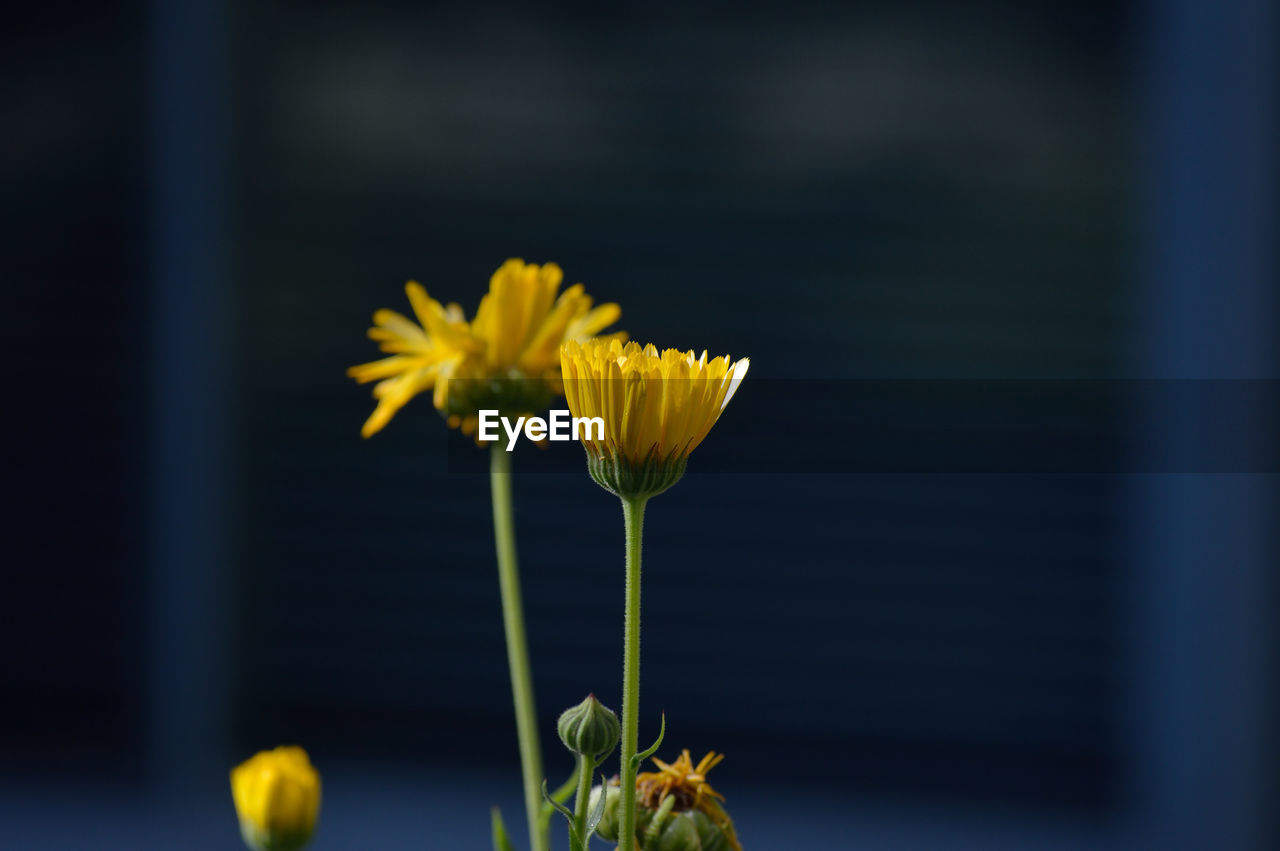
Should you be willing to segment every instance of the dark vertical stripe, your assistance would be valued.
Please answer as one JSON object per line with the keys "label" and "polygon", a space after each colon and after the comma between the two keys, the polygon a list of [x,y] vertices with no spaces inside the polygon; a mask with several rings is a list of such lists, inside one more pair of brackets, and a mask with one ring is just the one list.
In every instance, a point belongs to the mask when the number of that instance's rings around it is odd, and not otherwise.
{"label": "dark vertical stripe", "polygon": [[192,0],[178,4],[161,0],[152,5],[150,216],[151,283],[149,377],[150,516],[149,767],[157,788],[179,789],[184,778],[218,777],[227,717],[225,627],[227,553],[228,435],[227,331],[229,308],[228,252],[229,234],[228,21],[223,0]]}
{"label": "dark vertical stripe", "polygon": [[[1143,848],[1275,848],[1265,820],[1272,803],[1267,794],[1268,647],[1273,635],[1267,623],[1267,593],[1275,559],[1267,529],[1273,515],[1273,476],[1166,475],[1147,478],[1136,489],[1139,516],[1138,633],[1141,637],[1133,716]],[[1147,320],[1138,367],[1146,375],[1194,379],[1275,377],[1274,321],[1275,155],[1274,20],[1265,0],[1209,4],[1182,0],[1148,6],[1146,89],[1147,234],[1142,314]],[[1190,453],[1203,431],[1196,415],[1171,422],[1158,409],[1146,412],[1172,451]],[[1273,439],[1274,427],[1266,434],[1238,434],[1240,440]]]}

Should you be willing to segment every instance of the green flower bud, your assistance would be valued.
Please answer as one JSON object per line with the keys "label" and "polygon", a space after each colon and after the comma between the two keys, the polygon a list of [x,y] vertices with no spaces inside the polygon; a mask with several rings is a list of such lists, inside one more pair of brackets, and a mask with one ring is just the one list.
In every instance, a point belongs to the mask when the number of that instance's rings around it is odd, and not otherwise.
{"label": "green flower bud", "polygon": [[616,747],[620,737],[620,723],[615,713],[603,705],[591,694],[581,703],[563,712],[558,721],[558,732],[563,743],[572,752],[599,761],[609,754]]}

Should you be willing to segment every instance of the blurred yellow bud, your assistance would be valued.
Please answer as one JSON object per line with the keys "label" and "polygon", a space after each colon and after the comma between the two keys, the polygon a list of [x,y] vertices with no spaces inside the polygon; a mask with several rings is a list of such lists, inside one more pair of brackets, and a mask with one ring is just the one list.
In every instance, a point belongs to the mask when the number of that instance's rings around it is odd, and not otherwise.
{"label": "blurred yellow bud", "polygon": [[321,798],[321,782],[304,749],[296,746],[284,746],[260,752],[231,771],[231,783],[233,798],[245,843],[255,851],[296,851],[307,845],[315,826]]}

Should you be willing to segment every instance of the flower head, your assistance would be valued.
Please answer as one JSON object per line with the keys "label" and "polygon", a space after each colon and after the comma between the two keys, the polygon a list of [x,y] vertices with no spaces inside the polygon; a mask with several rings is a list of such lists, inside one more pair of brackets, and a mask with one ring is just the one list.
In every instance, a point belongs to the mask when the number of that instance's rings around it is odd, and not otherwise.
{"label": "flower head", "polygon": [[377,381],[372,394],[379,404],[361,429],[365,438],[377,432],[415,395],[431,390],[435,408],[447,417],[450,425],[475,435],[478,409],[493,408],[511,414],[531,413],[546,406],[561,391],[559,349],[566,340],[585,341],[617,320],[621,309],[612,303],[596,306],[578,283],[556,296],[564,276],[557,264],[529,264],[510,258],[494,274],[473,320],[468,323],[459,304],[443,306],[412,280],[405,289],[417,322],[395,311],[384,309],[375,312],[369,335],[389,357],[349,368],[348,374],[361,383]]}
{"label": "flower head", "polygon": [[728,355],[708,360],[705,350],[699,358],[692,353],[668,348],[660,353],[654,346],[601,339],[580,343],[570,340],[560,349],[566,399],[573,416],[603,419],[603,436],[589,428],[583,441],[593,477],[607,489],[626,496],[653,495],[673,485],[683,473],[688,455],[701,443],[732,398],[749,366],[748,358],[732,362]]}
{"label": "flower head", "polygon": [[[717,851],[742,851],[732,820],[722,806],[723,796],[712,788],[706,780],[707,773],[724,759],[723,754],[708,752],[695,766],[687,749],[670,765],[656,758],[652,760],[659,770],[637,774],[635,791],[638,809],[637,835],[652,835],[659,848],[683,849],[687,848]],[[617,842],[617,814],[619,793],[616,777],[610,787],[593,789],[593,795],[606,794],[605,815],[599,827],[601,837]]]}
{"label": "flower head", "polygon": [[289,746],[260,752],[231,771],[231,783],[233,798],[244,840],[248,846],[256,851],[296,851],[308,842],[314,829],[320,804],[321,786],[319,775],[312,766],[305,751],[301,747]]}
{"label": "flower head", "polygon": [[704,809],[715,801],[724,801],[723,796],[714,790],[706,780],[706,774],[724,759],[724,755],[709,751],[696,766],[692,762],[689,749],[685,749],[671,765],[652,757],[652,761],[660,769],[655,772],[638,773],[636,781],[638,798],[646,807],[657,810],[669,795],[676,798],[675,810]]}

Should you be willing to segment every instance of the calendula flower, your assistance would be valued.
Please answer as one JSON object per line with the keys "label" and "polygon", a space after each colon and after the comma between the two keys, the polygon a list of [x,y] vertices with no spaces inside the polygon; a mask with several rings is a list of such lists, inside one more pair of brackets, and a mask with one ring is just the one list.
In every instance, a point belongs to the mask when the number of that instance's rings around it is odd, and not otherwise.
{"label": "calendula flower", "polygon": [[[723,755],[709,752],[695,766],[687,749],[671,764],[652,759],[659,771],[639,773],[636,778],[635,792],[638,809],[637,838],[650,841],[658,848],[676,851],[742,851],[731,819],[722,806],[723,796],[712,788],[706,780],[707,773],[724,759]],[[606,794],[604,816],[597,829],[601,836],[610,841],[618,841],[618,812],[621,793],[617,784],[605,789],[595,788],[592,795]]]}
{"label": "calendula flower", "polygon": [[400,408],[417,395],[432,390],[434,407],[447,417],[449,425],[474,436],[477,429],[477,411],[485,407],[513,415],[533,413],[546,407],[561,390],[559,348],[566,341],[586,341],[618,319],[621,311],[616,303],[595,306],[580,283],[557,295],[564,276],[557,264],[527,264],[519,259],[509,259],[492,275],[489,291],[482,299],[474,319],[468,323],[459,304],[440,305],[418,282],[408,282],[405,290],[417,322],[395,311],[384,309],[375,312],[369,335],[389,357],[349,368],[348,374],[361,383],[377,381],[373,393],[378,405],[361,430],[366,438],[383,428]]}
{"label": "calendula flower", "polygon": [[709,359],[705,350],[699,358],[692,353],[668,348],[660,353],[654,346],[600,339],[584,342],[568,341],[560,350],[565,395],[572,416],[603,419],[603,434],[597,429],[586,429],[583,440],[593,478],[608,490],[623,496],[654,495],[669,487],[683,475],[688,455],[702,442],[734,395],[750,364],[746,358],[734,362],[727,356]]}
{"label": "calendula flower", "polygon": [[320,804],[321,785],[319,776],[302,747],[288,746],[260,752],[231,771],[231,783],[233,798],[245,844],[255,851],[296,851],[307,844],[314,830]]}

